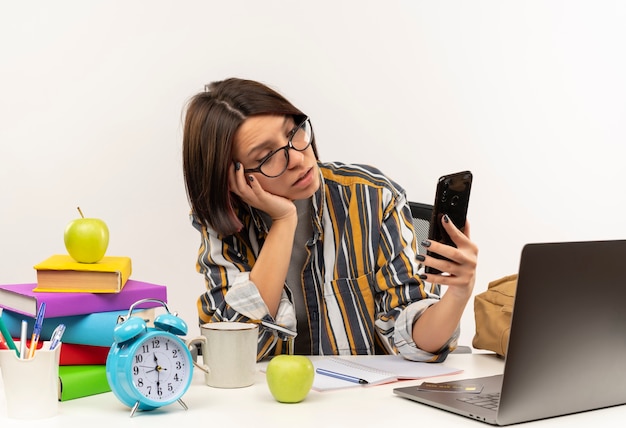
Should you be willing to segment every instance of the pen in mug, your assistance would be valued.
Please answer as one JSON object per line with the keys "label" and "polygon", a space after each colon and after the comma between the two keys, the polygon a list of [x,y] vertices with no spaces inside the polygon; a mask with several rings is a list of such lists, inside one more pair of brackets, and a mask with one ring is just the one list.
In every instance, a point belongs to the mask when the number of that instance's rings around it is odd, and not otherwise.
{"label": "pen in mug", "polygon": [[316,369],[316,373],[327,376],[343,380],[350,382],[361,384],[366,384],[370,383],[367,380],[356,377],[335,372],[320,368]]}
{"label": "pen in mug", "polygon": [[63,334],[66,328],[64,324],[59,324],[52,333],[50,341],[51,340],[49,348],[50,350],[54,350],[59,344],[61,340]]}
{"label": "pen in mug", "polygon": [[20,347],[20,358],[22,359],[26,359],[27,357],[26,353],[26,349],[27,331],[28,325],[27,321],[23,320],[21,322]]}
{"label": "pen in mug", "polygon": [[42,302],[37,313],[32,335],[31,340],[29,351],[28,358],[33,358],[40,336],[42,328],[44,316],[45,315],[46,303]]}
{"label": "pen in mug", "polygon": [[15,352],[18,358],[22,357],[21,356],[19,352],[19,350],[16,345],[12,338],[12,337],[2,318],[1,311],[0,314],[0,334],[3,336],[7,346]]}

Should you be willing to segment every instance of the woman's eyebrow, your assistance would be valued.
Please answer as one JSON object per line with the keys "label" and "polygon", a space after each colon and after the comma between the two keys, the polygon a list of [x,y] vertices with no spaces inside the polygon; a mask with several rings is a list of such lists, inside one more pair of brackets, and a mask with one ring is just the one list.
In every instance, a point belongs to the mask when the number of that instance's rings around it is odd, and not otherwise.
{"label": "woman's eyebrow", "polygon": [[[262,142],[253,146],[245,155],[249,157],[254,157],[255,153],[263,150],[267,148],[272,148],[275,142],[270,140],[266,140]],[[290,132],[295,125],[291,126],[290,122],[291,118],[290,116],[285,116],[282,125],[283,130],[286,132]]]}
{"label": "woman's eyebrow", "polygon": [[272,147],[273,145],[271,141],[265,141],[252,147],[246,154],[246,156],[250,158],[254,158],[256,153],[261,151],[268,147]]}

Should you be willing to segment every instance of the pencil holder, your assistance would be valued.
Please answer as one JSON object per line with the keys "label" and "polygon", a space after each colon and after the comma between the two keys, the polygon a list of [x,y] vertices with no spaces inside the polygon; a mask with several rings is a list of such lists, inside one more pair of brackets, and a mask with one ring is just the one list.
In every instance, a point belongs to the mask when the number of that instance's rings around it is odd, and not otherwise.
{"label": "pencil holder", "polygon": [[[38,419],[52,417],[58,414],[59,398],[59,380],[58,376],[59,370],[60,345],[51,351],[49,342],[44,342],[42,348],[36,351],[32,359],[19,359],[14,350],[0,350],[0,365],[4,387],[4,393],[6,400],[6,413],[8,417],[18,419]],[[19,350],[19,342],[16,343]]]}

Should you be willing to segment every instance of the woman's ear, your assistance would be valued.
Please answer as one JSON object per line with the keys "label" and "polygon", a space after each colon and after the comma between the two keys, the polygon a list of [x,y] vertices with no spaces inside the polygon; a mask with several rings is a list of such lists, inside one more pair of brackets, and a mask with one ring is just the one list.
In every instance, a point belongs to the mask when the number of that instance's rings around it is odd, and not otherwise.
{"label": "woman's ear", "polygon": [[236,206],[240,205],[241,203],[239,196],[235,194],[229,190],[227,198],[227,211],[230,218],[234,225],[235,225],[238,233],[243,227],[241,220],[237,217],[236,212]]}

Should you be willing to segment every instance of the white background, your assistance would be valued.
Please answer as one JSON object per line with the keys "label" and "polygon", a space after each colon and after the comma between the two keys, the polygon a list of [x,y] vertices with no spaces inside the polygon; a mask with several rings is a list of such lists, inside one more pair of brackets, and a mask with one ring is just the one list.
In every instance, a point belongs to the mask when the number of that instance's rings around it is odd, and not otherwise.
{"label": "white background", "polygon": [[[622,149],[625,140],[626,94],[626,2],[598,0],[570,1],[277,1],[2,1],[0,8],[0,283],[35,282],[34,264],[53,254],[64,253],[63,232],[67,222],[77,217],[76,205],[88,216],[105,219],[112,231],[108,255],[129,255],[133,261],[133,278],[168,285],[170,308],[178,312],[196,331],[196,297],[204,291],[203,278],[194,270],[199,237],[190,224],[181,165],[181,126],[184,103],[208,82],[233,76],[260,80],[276,88],[312,118],[322,159],[374,164],[404,186],[410,199],[432,203],[435,183],[440,175],[469,168],[475,175],[469,215],[472,237],[480,248],[476,293],[484,290],[491,280],[517,271],[521,247],[528,242],[560,240],[617,239],[626,237]],[[474,331],[473,302],[469,303],[463,319],[461,343],[470,344]]]}

